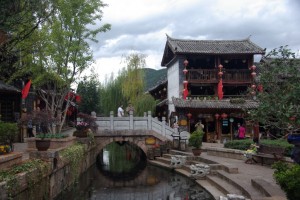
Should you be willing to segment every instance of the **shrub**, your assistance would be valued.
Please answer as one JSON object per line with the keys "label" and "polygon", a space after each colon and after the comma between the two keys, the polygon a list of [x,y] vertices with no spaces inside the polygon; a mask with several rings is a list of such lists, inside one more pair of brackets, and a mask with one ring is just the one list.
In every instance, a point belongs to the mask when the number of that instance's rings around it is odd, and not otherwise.
{"label": "shrub", "polygon": [[199,148],[202,146],[202,142],[204,134],[203,130],[202,129],[198,129],[192,133],[188,141],[188,145],[191,146],[192,146],[198,149]]}
{"label": "shrub", "polygon": [[0,122],[0,143],[5,144],[9,144],[11,147],[12,149],[12,144],[15,138],[18,133],[18,127],[16,123],[12,123]]}
{"label": "shrub", "polygon": [[296,199],[300,199],[300,194],[298,190],[299,190],[300,186],[300,165],[295,164],[291,165],[282,162],[278,162],[271,166],[275,169],[274,175],[275,179],[280,186],[285,192],[287,196],[288,199],[292,200]]}
{"label": "shrub", "polygon": [[[260,142],[260,144],[264,144],[264,145],[280,147],[285,148],[285,156],[290,156],[292,151],[293,145],[289,144],[286,140],[282,139],[273,140],[261,139]],[[229,141],[224,144],[224,147],[227,148],[243,150],[247,150],[253,142],[252,139],[246,139],[242,140],[237,140]]]}

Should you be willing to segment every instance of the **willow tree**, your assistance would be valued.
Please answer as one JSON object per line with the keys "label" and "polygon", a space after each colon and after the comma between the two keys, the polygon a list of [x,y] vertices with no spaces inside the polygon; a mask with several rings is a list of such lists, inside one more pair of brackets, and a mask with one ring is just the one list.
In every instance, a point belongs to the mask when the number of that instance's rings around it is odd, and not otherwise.
{"label": "willow tree", "polygon": [[136,102],[139,95],[143,94],[144,90],[144,74],[142,69],[144,68],[146,64],[145,60],[146,56],[142,54],[130,54],[130,55],[126,57],[125,61],[127,64],[126,69],[123,71],[122,76],[124,77],[122,85],[122,92],[127,101],[132,103],[134,105]]}
{"label": "willow tree", "polygon": [[58,131],[60,132],[66,118],[66,112],[72,100],[72,95],[68,95],[72,86],[80,77],[82,72],[90,67],[93,61],[92,51],[89,46],[88,39],[97,43],[96,35],[101,32],[105,32],[111,28],[109,24],[100,25],[95,26],[96,22],[100,22],[102,18],[102,9],[105,5],[99,0],[54,0],[55,11],[39,29],[35,35],[36,43],[33,44],[34,52],[27,61],[27,69],[31,70],[32,78],[32,82],[36,89],[39,95],[46,104],[46,109],[50,111],[56,117],[60,119]]}

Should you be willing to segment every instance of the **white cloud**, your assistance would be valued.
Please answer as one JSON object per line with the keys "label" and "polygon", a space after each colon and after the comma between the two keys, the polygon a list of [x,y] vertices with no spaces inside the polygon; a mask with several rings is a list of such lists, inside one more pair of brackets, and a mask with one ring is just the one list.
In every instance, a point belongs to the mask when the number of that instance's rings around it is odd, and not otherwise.
{"label": "white cloud", "polygon": [[299,12],[300,4],[297,0],[228,0],[152,0],[129,0],[125,1],[111,0],[103,1],[110,6],[103,8],[103,18],[100,24],[109,23],[112,25],[112,30],[98,35],[99,43],[91,45],[94,52],[94,57],[96,61],[95,68],[103,82],[105,75],[110,75],[112,71],[116,75],[118,70],[125,66],[121,63],[123,57],[128,55],[132,52],[142,53],[147,55],[146,61],[147,67],[159,69],[162,57],[167,34],[174,38],[193,39],[243,39],[251,35],[251,40],[263,48],[269,50],[283,45],[287,45],[296,52],[300,49],[300,41],[298,38],[300,34],[298,22],[300,21],[300,16]]}

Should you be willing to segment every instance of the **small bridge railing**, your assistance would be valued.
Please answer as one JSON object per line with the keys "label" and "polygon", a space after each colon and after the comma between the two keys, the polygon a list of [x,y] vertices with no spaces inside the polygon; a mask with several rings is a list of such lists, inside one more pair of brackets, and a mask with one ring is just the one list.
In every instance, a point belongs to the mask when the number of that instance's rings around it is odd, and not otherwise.
{"label": "small bridge railing", "polygon": [[167,138],[168,139],[173,140],[172,134],[176,133],[175,132],[174,129],[170,127],[166,124],[166,120],[164,116],[162,119],[162,121],[160,121],[156,118],[151,117],[151,111],[148,111],[147,115],[146,112],[143,117],[133,117],[133,115],[132,110],[129,115],[130,116],[124,117],[115,117],[113,111],[111,111],[109,117],[97,117],[96,123],[98,124],[98,131],[101,132],[101,130],[151,130]]}

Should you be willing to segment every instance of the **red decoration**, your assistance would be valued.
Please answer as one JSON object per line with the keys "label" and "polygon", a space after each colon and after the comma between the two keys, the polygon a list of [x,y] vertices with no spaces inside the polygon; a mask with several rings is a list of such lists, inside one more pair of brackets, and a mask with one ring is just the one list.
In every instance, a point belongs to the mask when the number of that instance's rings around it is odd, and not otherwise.
{"label": "red decoration", "polygon": [[220,70],[223,68],[223,65],[220,64],[218,67]]}
{"label": "red decoration", "polygon": [[218,84],[218,96],[219,100],[222,100],[223,98],[223,89],[222,78],[221,78]]}
{"label": "red decoration", "polygon": [[188,89],[184,89],[183,92],[183,97],[185,100],[188,95]]}
{"label": "red decoration", "polygon": [[223,72],[221,71],[217,73],[219,74],[218,75],[221,77],[223,74]]}
{"label": "red decoration", "polygon": [[256,76],[256,72],[252,72],[251,74],[253,78],[254,77]]}
{"label": "red decoration", "polygon": [[249,68],[254,71],[256,68],[256,67],[257,66],[253,65]]}
{"label": "red decoration", "polygon": [[185,74],[186,75],[188,71],[186,68],[183,70],[184,75]]}
{"label": "red decoration", "polygon": [[296,119],[296,117],[294,116],[292,116],[288,119],[291,121],[295,121]]}
{"label": "red decoration", "polygon": [[188,82],[186,79],[184,82],[183,80],[184,88],[187,88]]}
{"label": "red decoration", "polygon": [[31,80],[29,80],[26,84],[24,88],[22,90],[22,99],[26,99],[28,95],[30,88],[31,84]]}
{"label": "red decoration", "polygon": [[225,113],[224,113],[220,116],[224,119],[225,119],[229,116]]}
{"label": "red decoration", "polygon": [[260,83],[257,87],[257,89],[259,92],[263,92],[263,87]]}
{"label": "red decoration", "polygon": [[216,120],[217,119],[221,116],[217,113],[215,115]]}
{"label": "red decoration", "polygon": [[185,68],[187,66],[189,62],[187,61],[189,60],[184,60],[183,65],[184,63]]}
{"label": "red decoration", "polygon": [[192,114],[190,113],[188,113],[187,116],[190,120],[192,116]]}
{"label": "red decoration", "polygon": [[250,88],[255,89],[256,87],[256,85],[254,84],[250,86],[252,87]]}

